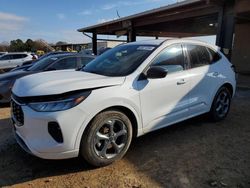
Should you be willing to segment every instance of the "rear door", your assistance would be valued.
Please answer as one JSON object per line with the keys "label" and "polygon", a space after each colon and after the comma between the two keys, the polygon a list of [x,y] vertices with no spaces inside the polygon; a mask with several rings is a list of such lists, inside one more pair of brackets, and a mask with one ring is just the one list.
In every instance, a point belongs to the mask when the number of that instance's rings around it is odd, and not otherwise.
{"label": "rear door", "polygon": [[220,57],[216,57],[212,55],[207,47],[199,45],[193,44],[184,44],[184,48],[189,60],[189,70],[187,70],[187,73],[191,79],[189,97],[190,95],[190,107],[189,111],[191,116],[201,114],[210,110],[211,101],[213,97],[214,92],[218,87],[218,77],[220,76],[219,72],[220,72],[219,68],[217,65],[217,61],[219,61]]}

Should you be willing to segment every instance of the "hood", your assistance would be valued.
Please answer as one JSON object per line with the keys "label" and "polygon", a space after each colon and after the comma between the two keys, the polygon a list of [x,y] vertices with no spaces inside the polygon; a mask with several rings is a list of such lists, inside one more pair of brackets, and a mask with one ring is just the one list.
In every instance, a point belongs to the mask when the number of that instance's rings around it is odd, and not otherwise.
{"label": "hood", "polygon": [[16,81],[12,90],[14,94],[20,97],[38,96],[49,95],[60,94],[75,90],[88,89],[99,87],[108,86],[119,85],[123,83],[126,77],[110,77],[89,73],[81,71],[63,71],[53,71],[35,74],[21,78]]}
{"label": "hood", "polygon": [[19,78],[27,75],[33,74],[35,72],[20,70],[17,71],[9,72],[2,74],[0,74],[0,82],[3,81],[14,81]]}

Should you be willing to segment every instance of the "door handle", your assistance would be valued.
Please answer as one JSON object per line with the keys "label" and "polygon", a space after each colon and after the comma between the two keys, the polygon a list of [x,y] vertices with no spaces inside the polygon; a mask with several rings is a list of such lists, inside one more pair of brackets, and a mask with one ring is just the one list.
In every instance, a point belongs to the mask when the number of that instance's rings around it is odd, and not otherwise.
{"label": "door handle", "polygon": [[176,85],[181,85],[186,83],[187,82],[183,79],[182,79],[176,83],[178,84]]}

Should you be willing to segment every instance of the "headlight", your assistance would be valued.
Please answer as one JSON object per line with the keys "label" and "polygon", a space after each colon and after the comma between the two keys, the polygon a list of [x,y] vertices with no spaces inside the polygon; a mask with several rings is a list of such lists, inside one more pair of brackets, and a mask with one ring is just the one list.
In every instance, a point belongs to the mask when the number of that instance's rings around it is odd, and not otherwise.
{"label": "headlight", "polygon": [[58,100],[43,102],[37,102],[29,103],[28,106],[34,110],[40,112],[50,112],[61,111],[66,110],[72,108],[76,106],[86,99],[90,93],[91,92],[86,92],[81,94],[69,96],[68,98]]}

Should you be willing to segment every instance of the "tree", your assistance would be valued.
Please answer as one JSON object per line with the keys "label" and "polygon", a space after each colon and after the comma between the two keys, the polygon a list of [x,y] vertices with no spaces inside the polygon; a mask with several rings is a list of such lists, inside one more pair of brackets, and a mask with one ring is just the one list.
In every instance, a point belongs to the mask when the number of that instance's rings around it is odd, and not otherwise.
{"label": "tree", "polygon": [[63,45],[68,43],[67,42],[59,41],[56,43],[56,47],[57,46]]}
{"label": "tree", "polygon": [[1,43],[0,44],[0,52],[7,52],[9,48],[9,43],[7,42],[3,42]]}
{"label": "tree", "polygon": [[29,39],[27,39],[25,43],[25,50],[29,52],[35,51],[34,50],[34,44],[33,40]]}
{"label": "tree", "polygon": [[25,45],[21,39],[16,39],[18,40],[12,40],[10,43],[9,51],[14,52],[21,52],[26,50]]}

